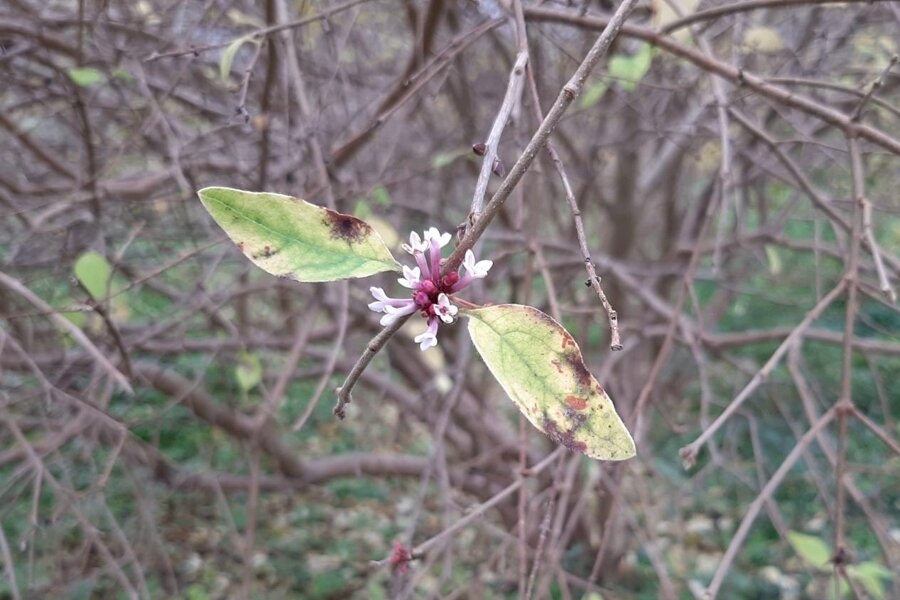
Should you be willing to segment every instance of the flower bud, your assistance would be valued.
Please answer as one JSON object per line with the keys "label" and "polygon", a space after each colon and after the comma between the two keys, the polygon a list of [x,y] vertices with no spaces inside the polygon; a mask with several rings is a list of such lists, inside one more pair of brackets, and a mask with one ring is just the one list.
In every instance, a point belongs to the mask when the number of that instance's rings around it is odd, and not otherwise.
{"label": "flower bud", "polygon": [[[419,290],[414,295],[414,300],[416,304],[421,307],[424,307],[432,303],[429,296],[426,292]],[[427,283],[431,283],[430,281]]]}
{"label": "flower bud", "polygon": [[459,281],[459,277],[458,273],[454,271],[449,273],[442,278],[442,287],[445,289],[449,289]]}
{"label": "flower bud", "polygon": [[435,284],[432,280],[425,280],[420,283],[419,287],[419,291],[423,292],[429,296],[434,294],[439,290]]}

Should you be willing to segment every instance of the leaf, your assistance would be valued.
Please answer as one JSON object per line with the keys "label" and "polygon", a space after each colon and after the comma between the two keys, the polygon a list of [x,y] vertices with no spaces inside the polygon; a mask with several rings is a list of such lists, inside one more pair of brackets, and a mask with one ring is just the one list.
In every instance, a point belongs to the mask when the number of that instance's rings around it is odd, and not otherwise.
{"label": "leaf", "polygon": [[246,13],[234,8],[231,8],[226,11],[226,15],[231,22],[237,25],[251,26],[252,27],[258,29],[265,27],[265,22],[253,15]]}
{"label": "leaf", "polygon": [[392,202],[391,196],[384,186],[380,185],[372,189],[368,196],[370,198],[378,205],[383,208],[387,208],[391,206]]}
{"label": "leaf", "polygon": [[236,39],[225,48],[220,59],[220,76],[223,82],[227,82],[229,78],[234,59],[237,53],[243,44],[249,42],[253,42],[252,35],[247,35]]}
{"label": "leaf", "polygon": [[[695,12],[699,4],[699,0],[678,0],[674,3],[673,0],[651,0],[652,14],[652,21],[654,28],[659,29],[668,24],[679,19],[683,16],[687,16]],[[671,34],[677,41],[690,44],[692,40],[692,33],[690,27],[684,27],[677,30]],[[676,12],[676,5],[678,9]]]}
{"label": "leaf", "polygon": [[746,53],[776,53],[784,49],[784,44],[781,36],[778,31],[771,27],[759,26],[749,28],[745,33],[741,49]]}
{"label": "leaf", "polygon": [[636,455],[633,439],[616,412],[612,401],[586,367],[578,346],[570,334],[552,318],[533,307],[511,304],[507,304],[462,311],[469,319],[468,329],[477,350],[506,393],[533,425],[550,437],[554,442],[600,460],[623,460]]}
{"label": "leaf", "polygon": [[589,85],[580,99],[580,108],[584,109],[592,107],[598,103],[609,87],[609,82],[605,80],[599,81]]}
{"label": "leaf", "polygon": [[890,580],[892,577],[891,571],[880,564],[872,561],[866,561],[858,564],[848,565],[847,570],[848,574],[853,578],[861,582],[870,594],[875,598],[879,600],[885,598],[886,591],[885,586],[882,580]]}
{"label": "leaf", "polygon": [[274,193],[256,193],[221,187],[208,187],[197,192],[201,201],[210,214],[249,259],[268,273],[302,282],[318,282],[368,276],[382,271],[399,270],[400,266],[395,260],[377,232],[367,223],[359,219],[288,196]]}
{"label": "leaf", "polygon": [[431,166],[435,169],[441,169],[451,164],[460,158],[468,155],[472,152],[470,148],[466,148],[461,150],[455,150],[437,153],[432,157]]}
{"label": "leaf", "polygon": [[258,357],[250,353],[244,352],[239,355],[239,362],[235,369],[235,377],[239,386],[245,393],[249,391],[260,383],[262,378],[262,367]]}
{"label": "leaf", "polygon": [[777,246],[767,244],[765,247],[765,251],[768,261],[770,274],[775,275],[779,275],[782,271],[782,262],[778,251]]}
{"label": "leaf", "polygon": [[624,89],[631,91],[636,87],[638,82],[644,77],[649,70],[652,62],[652,49],[649,43],[642,43],[636,53],[630,56],[620,55],[615,56],[610,60],[609,71],[610,75],[620,79],[617,83]]}
{"label": "leaf", "polygon": [[110,279],[112,275],[112,267],[105,257],[95,251],[89,251],[79,257],[74,266],[74,275],[96,302],[104,300],[108,294]]}
{"label": "leaf", "polygon": [[809,565],[820,569],[827,568],[827,564],[831,558],[831,552],[829,546],[818,537],[794,531],[788,531],[787,536],[789,542],[799,556]]}
{"label": "leaf", "polygon": [[83,87],[87,87],[105,81],[105,77],[103,73],[97,69],[90,67],[73,67],[66,70],[71,80],[77,85]]}

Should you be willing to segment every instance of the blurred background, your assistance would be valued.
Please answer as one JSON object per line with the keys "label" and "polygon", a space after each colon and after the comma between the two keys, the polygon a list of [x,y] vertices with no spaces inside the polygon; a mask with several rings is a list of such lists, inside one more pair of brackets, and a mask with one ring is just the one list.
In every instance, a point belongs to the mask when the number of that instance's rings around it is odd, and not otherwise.
{"label": "blurred background", "polygon": [[[550,155],[541,153],[482,238],[480,257],[495,261],[490,275],[466,294],[468,300],[533,304],[564,323],[635,437],[639,456],[624,463],[602,463],[562,450],[524,421],[481,362],[461,324],[442,328],[439,347],[423,353],[412,340],[425,326],[415,318],[375,358],[361,377],[344,422],[333,417],[334,391],[380,327],[367,306],[371,284],[399,295],[394,276],[325,284],[300,284],[272,277],[250,264],[205,212],[195,190],[212,185],[285,193],[361,217],[375,225],[395,253],[412,230],[455,231],[467,218],[482,160],[471,147],[487,140],[517,54],[516,12],[527,35],[530,77],[500,141],[499,157],[508,171],[617,6],[613,1],[331,0],[8,0],[0,6],[0,473],[0,598],[668,598],[700,598],[711,584],[722,598],[900,598],[900,427],[900,318],[893,293],[900,269],[900,127],[897,2],[729,2],[706,0],[641,0],[551,137],[580,209],[590,253],[619,321],[624,349],[611,353],[607,314],[590,288],[564,187]],[[390,562],[396,543],[428,550],[404,567]]]}

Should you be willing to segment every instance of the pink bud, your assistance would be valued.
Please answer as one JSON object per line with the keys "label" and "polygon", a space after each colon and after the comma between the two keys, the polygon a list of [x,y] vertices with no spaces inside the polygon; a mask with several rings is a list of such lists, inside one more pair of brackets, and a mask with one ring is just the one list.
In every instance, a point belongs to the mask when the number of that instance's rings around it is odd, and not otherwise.
{"label": "pink bud", "polygon": [[424,307],[431,304],[430,295],[421,290],[415,293],[414,298],[415,303],[420,307]]}
{"label": "pink bud", "polygon": [[442,285],[443,289],[449,289],[457,283],[459,279],[458,273],[454,271],[454,272],[449,273],[442,278]]}
{"label": "pink bud", "polygon": [[434,282],[427,279],[421,282],[418,289],[423,292],[430,296],[437,293],[438,289]]}
{"label": "pink bud", "polygon": [[392,568],[402,574],[407,572],[409,568],[408,564],[412,559],[412,555],[410,551],[398,541],[394,543],[393,551],[388,561]]}

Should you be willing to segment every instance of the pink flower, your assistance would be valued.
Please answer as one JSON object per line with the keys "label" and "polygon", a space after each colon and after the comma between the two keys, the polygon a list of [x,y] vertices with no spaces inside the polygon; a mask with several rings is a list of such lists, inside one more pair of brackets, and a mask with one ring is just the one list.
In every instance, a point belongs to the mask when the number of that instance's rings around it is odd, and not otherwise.
{"label": "pink flower", "polygon": [[423,352],[429,348],[437,345],[437,335],[439,320],[437,317],[430,317],[428,323],[428,327],[425,332],[415,337],[414,341],[420,344],[420,348]]}
{"label": "pink flower", "polygon": [[[401,318],[418,311],[427,321],[427,330],[414,338],[423,351],[437,345],[437,331],[441,323],[452,324],[458,313],[458,307],[451,303],[450,295],[467,287],[473,280],[485,277],[493,263],[489,260],[476,261],[474,254],[471,250],[467,250],[463,266],[466,272],[462,277],[456,270],[441,277],[441,249],[450,243],[451,235],[430,227],[421,238],[415,231],[410,233],[409,244],[402,244],[403,249],[415,257],[417,267],[403,266],[403,277],[398,279],[399,283],[413,292],[406,298],[392,298],[387,296],[382,288],[372,287],[370,291],[376,300],[368,305],[372,311],[384,313],[380,321],[383,326],[391,325]],[[425,251],[430,254],[426,260]]]}
{"label": "pink flower", "polygon": [[438,297],[438,303],[434,313],[445,323],[452,323],[458,311],[457,307],[451,304],[447,295],[441,292]]}

